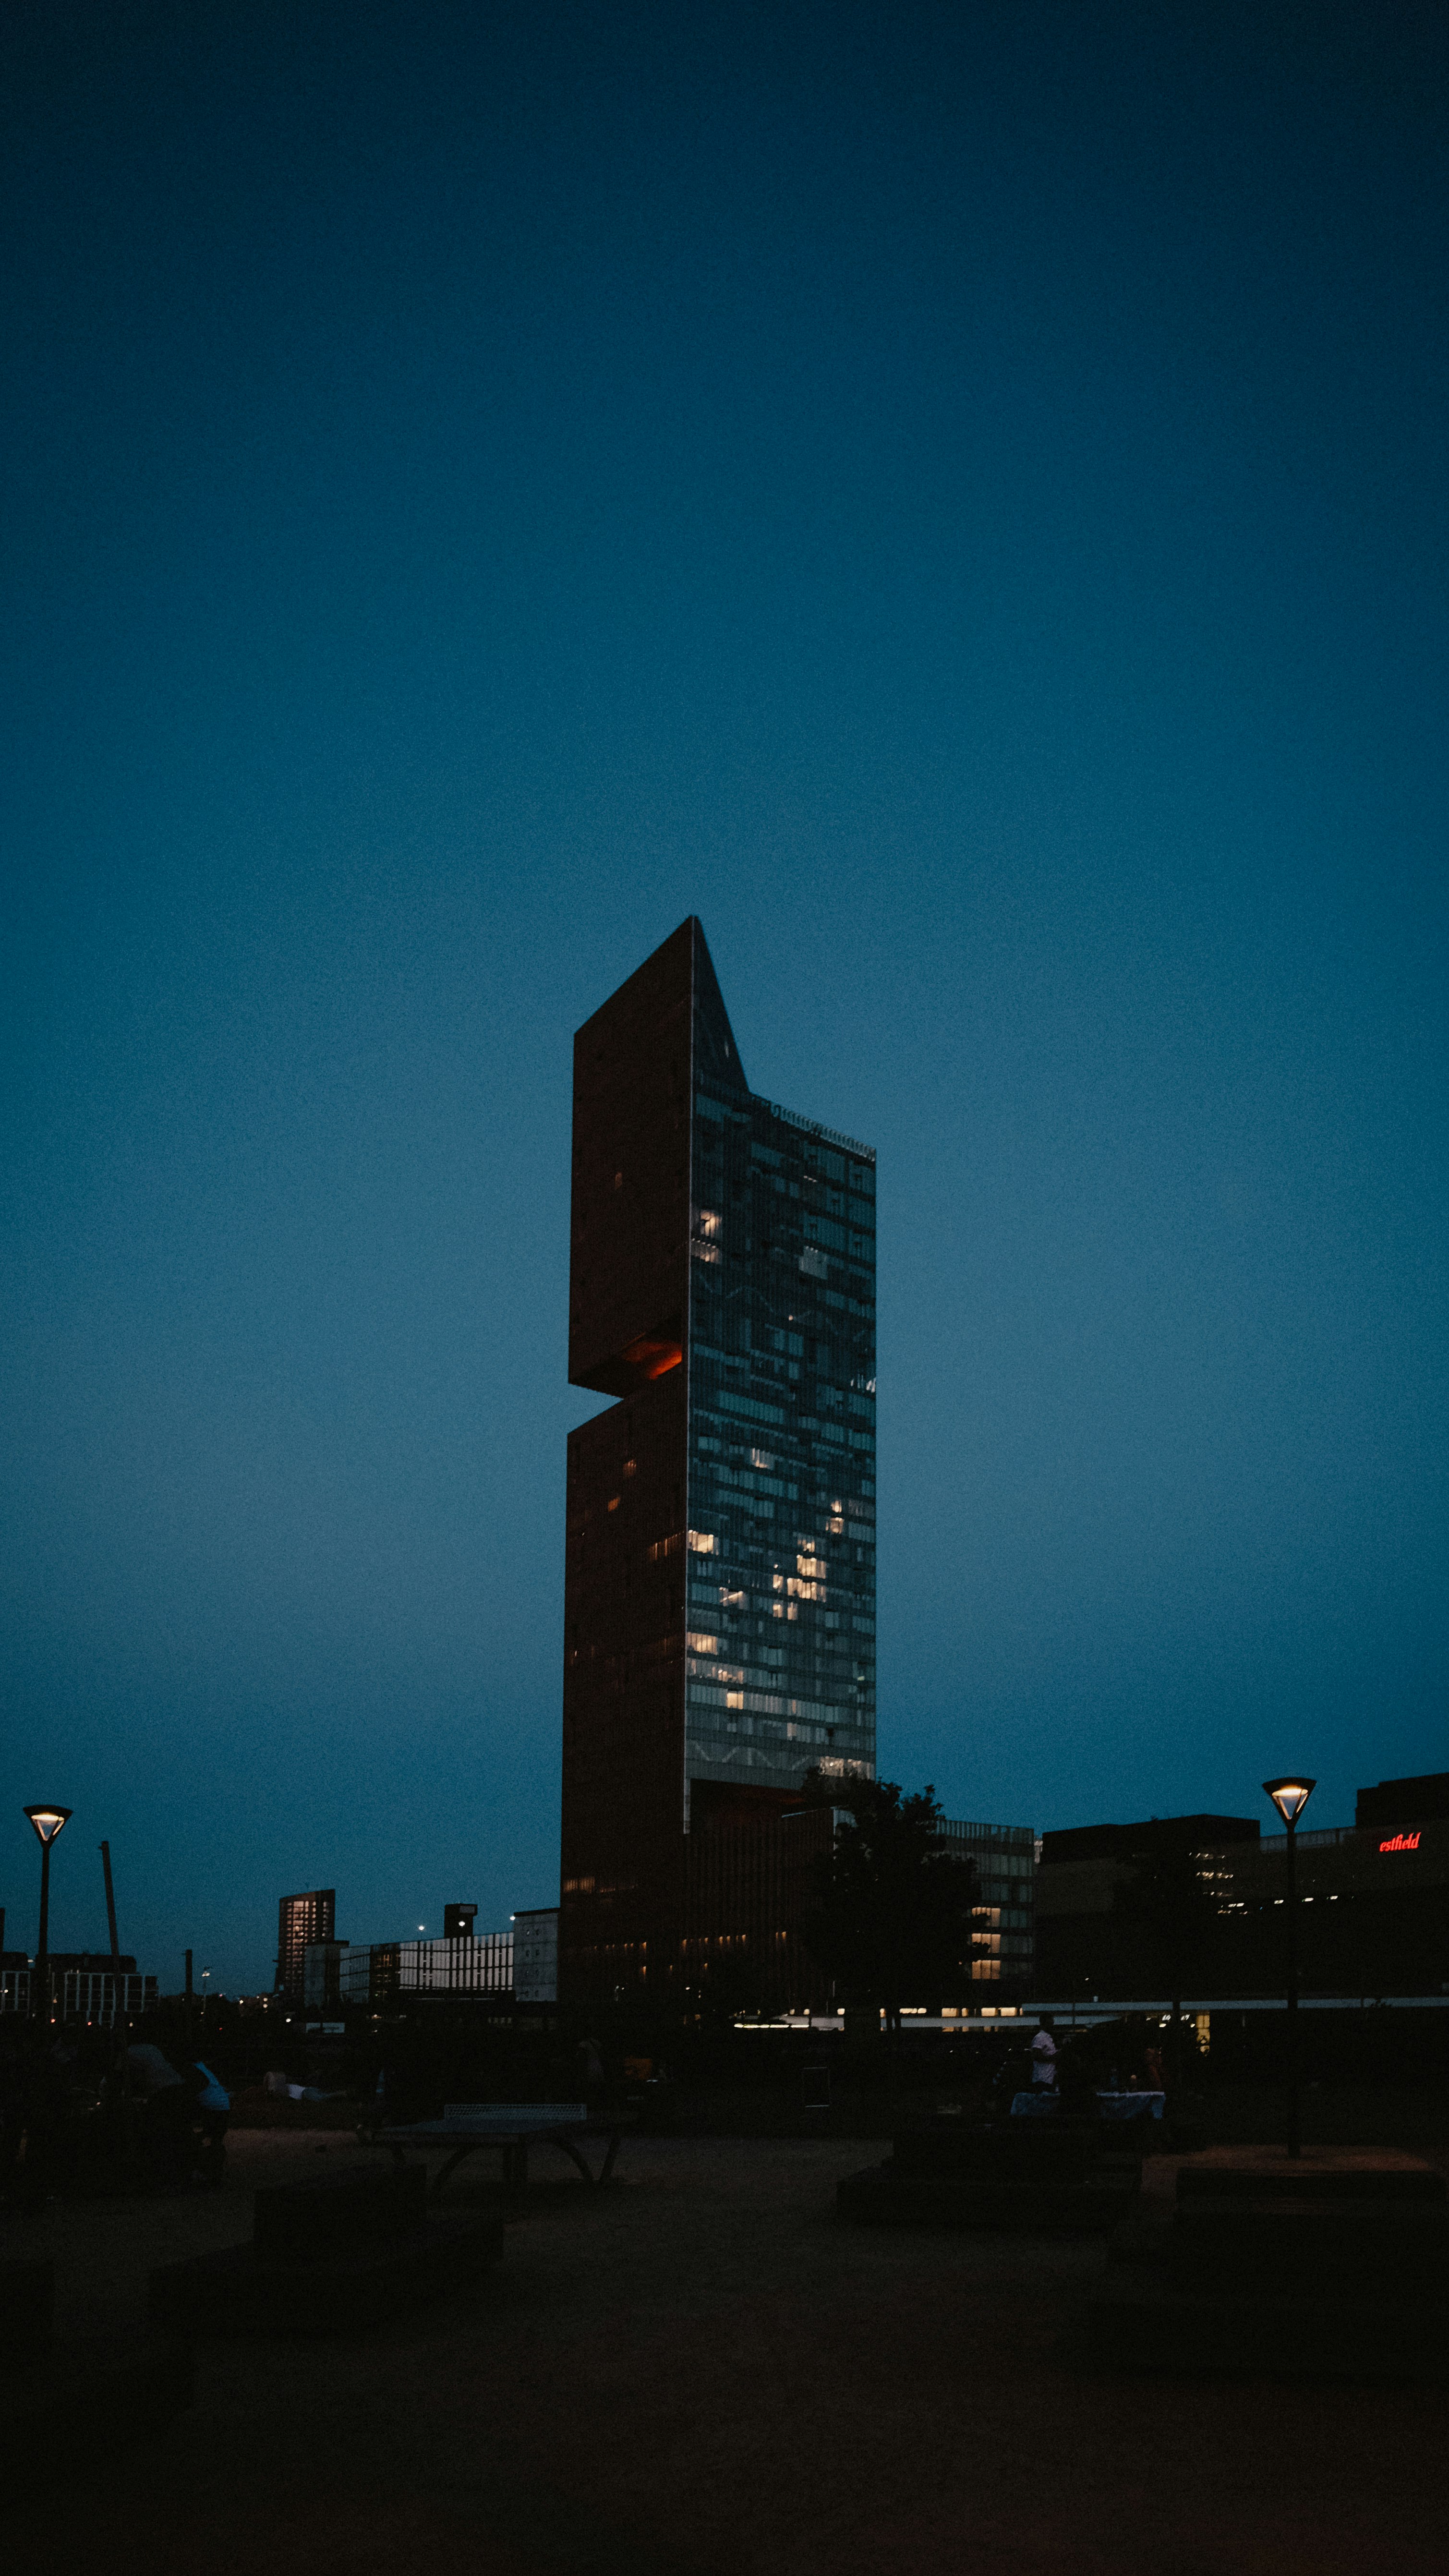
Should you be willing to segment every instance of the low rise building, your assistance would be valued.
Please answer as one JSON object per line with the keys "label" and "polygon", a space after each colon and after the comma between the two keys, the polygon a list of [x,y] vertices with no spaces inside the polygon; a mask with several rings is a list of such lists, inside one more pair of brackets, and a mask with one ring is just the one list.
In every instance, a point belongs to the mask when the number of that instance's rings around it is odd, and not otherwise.
{"label": "low rise building", "polygon": [[471,1928],[478,1911],[476,1903],[450,1902],[444,1907],[444,1937],[355,1944],[329,1937],[307,1944],[302,1955],[299,1996],[307,2012],[340,2011],[349,2006],[378,2011],[398,2002],[437,2000],[507,2007],[514,2002],[551,2006],[557,1997],[558,1908],[523,1910],[507,1932],[477,1935]]}
{"label": "low rise building", "polygon": [[400,2000],[430,1999],[508,2004],[513,1993],[513,1935],[508,1933],[449,1939],[396,1941],[346,1947],[338,1960],[338,1990],[341,2003],[377,2010]]}
{"label": "low rise building", "polygon": [[1419,1775],[1383,1781],[1357,1791],[1354,1825],[1362,1832],[1379,1832],[1391,1840],[1394,1834],[1428,1822],[1442,1822],[1449,1818],[1449,1771],[1431,1775]]}
{"label": "low rise building", "polygon": [[[973,1866],[976,1877],[976,1901],[973,1908],[973,1951],[970,1974],[972,1986],[1000,1986],[1005,1996],[1028,1992],[1035,1976],[1035,1836],[1032,1828],[943,1820],[936,1832]],[[951,1999],[959,2005],[968,2000],[964,1996]]]}
{"label": "low rise building", "polygon": [[[46,1961],[51,2017],[66,2022],[112,2027],[119,2009],[122,2019],[136,2019],[154,2007],[159,1995],[156,1975],[138,1972],[134,1956],[124,1955],[114,1961],[110,1953],[51,1953]],[[29,2015],[34,1987],[34,1961],[25,1953],[5,1952],[0,1960],[0,2014]]]}
{"label": "low rise building", "polygon": [[[1079,2003],[1191,1994],[1249,1999],[1281,1993],[1286,1967],[1287,1836],[1261,1834],[1256,1819],[1205,1815],[1045,1834],[1037,1877],[1037,1995]],[[1449,1774],[1361,1790],[1354,1825],[1296,1832],[1299,1977],[1304,1997],[1434,1997],[1449,1991]]]}
{"label": "low rise building", "polygon": [[518,2005],[552,2006],[557,2000],[559,1907],[520,1910],[513,1916],[513,1991]]}
{"label": "low rise building", "polygon": [[1160,1990],[1169,1981],[1174,1961],[1164,1956],[1160,1931],[1133,1901],[1144,1878],[1178,1870],[1205,1898],[1199,1914],[1206,1915],[1231,1889],[1232,1856],[1258,1844],[1261,1826],[1255,1817],[1202,1813],[1050,1831],[1042,1835],[1036,1878],[1036,1985],[1038,1992],[1080,1997],[1125,1996]]}
{"label": "low rise building", "polygon": [[[739,2016],[819,2013],[838,2000],[828,1978],[810,1952],[803,1935],[837,1826],[849,1819],[849,1810],[811,1803],[763,1823],[748,1813],[723,1814],[693,1840],[691,1883],[699,1895],[698,1914],[688,1919],[684,1950],[691,1987]],[[942,1819],[937,1834],[975,1875],[972,1952],[958,1995],[919,1998],[920,2011],[969,2007],[982,1986],[993,1989],[993,2003],[1029,1993],[1034,1975],[1034,1834],[1032,1828]]]}
{"label": "low rise building", "polygon": [[351,1945],[345,1941],[319,1941],[304,1948],[301,1999],[306,2011],[335,2011],[341,2007],[341,1962]]}

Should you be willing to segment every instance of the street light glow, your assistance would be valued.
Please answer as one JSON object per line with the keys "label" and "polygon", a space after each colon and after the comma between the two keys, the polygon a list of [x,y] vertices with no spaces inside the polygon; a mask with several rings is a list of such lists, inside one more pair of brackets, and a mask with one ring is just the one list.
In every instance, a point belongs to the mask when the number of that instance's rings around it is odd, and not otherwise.
{"label": "street light glow", "polygon": [[1278,1809],[1286,1825],[1290,1827],[1295,1825],[1316,1784],[1313,1778],[1300,1774],[1263,1782],[1263,1789]]}
{"label": "street light glow", "polygon": [[24,1811],[43,1847],[49,1846],[69,1819],[73,1810],[55,1805],[38,1804],[26,1806]]}

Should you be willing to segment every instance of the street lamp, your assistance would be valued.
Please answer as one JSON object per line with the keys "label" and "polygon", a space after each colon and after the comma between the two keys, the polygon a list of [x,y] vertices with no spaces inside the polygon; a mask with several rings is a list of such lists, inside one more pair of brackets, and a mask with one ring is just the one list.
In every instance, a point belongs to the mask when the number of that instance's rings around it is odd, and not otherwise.
{"label": "street lamp", "polygon": [[1299,2080],[1297,2028],[1298,1992],[1295,1837],[1298,1821],[1317,1782],[1303,1773],[1264,1782],[1262,1786],[1282,1816],[1286,1829],[1287,1871],[1287,2059],[1288,2093],[1287,2152],[1292,2160],[1300,2157]]}
{"label": "street lamp", "polygon": [[68,1808],[47,1804],[28,1805],[24,1810],[42,1846],[41,1886],[38,1945],[30,2010],[35,2011],[35,1993],[40,1992],[46,2017],[49,2020],[48,1967],[48,1918],[49,1874],[51,1845],[73,1812]]}

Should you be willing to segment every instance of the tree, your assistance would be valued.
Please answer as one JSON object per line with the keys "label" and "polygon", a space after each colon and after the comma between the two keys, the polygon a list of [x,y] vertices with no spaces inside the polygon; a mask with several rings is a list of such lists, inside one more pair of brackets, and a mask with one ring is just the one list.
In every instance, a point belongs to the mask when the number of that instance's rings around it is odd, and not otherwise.
{"label": "tree", "polygon": [[1185,1986],[1200,1974],[1211,1928],[1217,1920],[1217,1904],[1201,1872],[1201,1855],[1180,1843],[1156,1837],[1130,1855],[1133,1877],[1116,1885],[1113,1908],[1122,1921],[1145,1934],[1154,1978],[1170,1996],[1172,2007],[1169,2037],[1169,2077],[1174,2090],[1181,2088],[1181,1999]]}
{"label": "tree", "polygon": [[815,1905],[802,1924],[802,1937],[816,1959],[852,2001],[884,2008],[888,2030],[894,2040],[904,2001],[925,2003],[969,1977],[976,1884],[974,1867],[936,1834],[943,1813],[931,1787],[909,1794],[890,1781],[825,1782],[816,1771],[807,1778],[806,1793],[847,1812],[836,1828],[831,1849],[821,1868]]}

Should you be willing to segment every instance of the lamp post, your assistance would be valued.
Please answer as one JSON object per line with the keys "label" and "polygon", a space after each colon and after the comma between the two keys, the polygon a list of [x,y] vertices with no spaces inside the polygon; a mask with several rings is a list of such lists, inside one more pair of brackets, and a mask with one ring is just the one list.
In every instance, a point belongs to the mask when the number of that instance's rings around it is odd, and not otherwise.
{"label": "lamp post", "polygon": [[68,1808],[46,1804],[28,1805],[24,1810],[42,1847],[41,1884],[38,1945],[31,2002],[32,2015],[36,2009],[35,1992],[40,1992],[45,2018],[49,2019],[48,1974],[48,1918],[49,1874],[51,1845],[73,1812]]}
{"label": "lamp post", "polygon": [[1295,1839],[1298,1820],[1317,1782],[1301,1773],[1261,1784],[1284,1820],[1287,1839],[1287,2063],[1288,2085],[1287,2154],[1294,2160],[1300,2157],[1299,2079],[1297,2030],[1298,1980],[1296,1917],[1296,1868]]}

